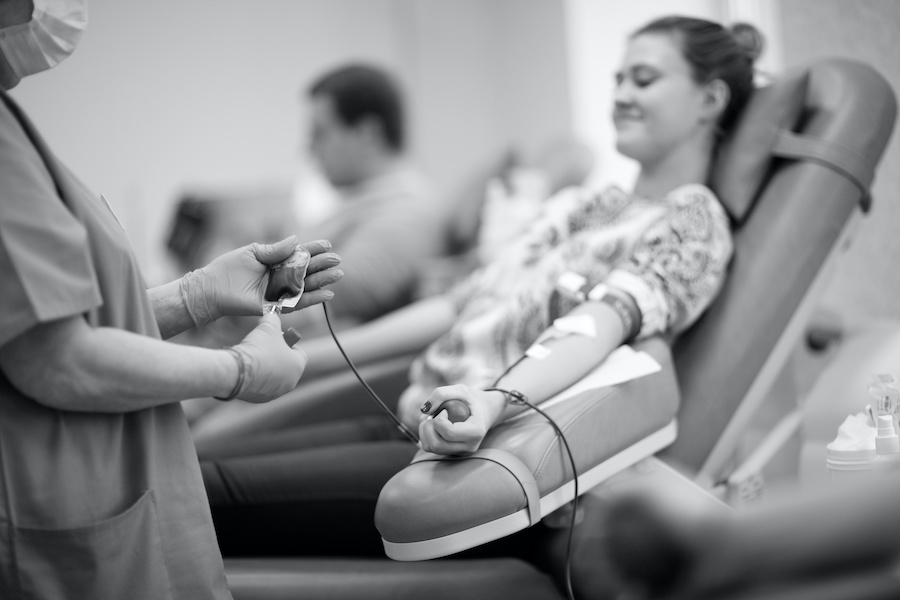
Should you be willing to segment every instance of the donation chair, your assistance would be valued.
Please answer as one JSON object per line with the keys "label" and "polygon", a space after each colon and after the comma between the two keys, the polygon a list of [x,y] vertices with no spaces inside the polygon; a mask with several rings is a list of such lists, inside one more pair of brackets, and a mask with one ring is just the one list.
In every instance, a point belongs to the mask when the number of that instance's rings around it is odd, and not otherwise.
{"label": "donation chair", "polygon": [[[885,80],[865,64],[843,59],[823,59],[784,74],[777,81],[756,91],[735,130],[724,142],[710,181],[733,221],[735,252],[728,279],[717,300],[693,327],[669,347],[650,339],[647,348],[678,381],[669,391],[677,407],[678,436],[670,446],[597,487],[613,486],[617,476],[656,480],[663,490],[683,489],[713,506],[727,506],[719,500],[745,497],[757,487],[754,470],[734,463],[735,448],[793,349],[802,343],[823,285],[871,202],[868,190],[896,118],[896,98]],[[316,559],[294,558],[226,559],[226,573],[236,600],[266,600],[312,598],[561,598],[565,596],[552,576],[519,559],[444,559],[420,562],[325,557]],[[305,382],[283,398],[245,414],[229,433],[235,437],[301,422],[311,422],[376,410],[350,372]],[[361,372],[386,399],[403,388],[411,356],[399,356],[362,367]],[[576,597],[585,597],[593,559],[589,513],[576,528],[573,563]]]}

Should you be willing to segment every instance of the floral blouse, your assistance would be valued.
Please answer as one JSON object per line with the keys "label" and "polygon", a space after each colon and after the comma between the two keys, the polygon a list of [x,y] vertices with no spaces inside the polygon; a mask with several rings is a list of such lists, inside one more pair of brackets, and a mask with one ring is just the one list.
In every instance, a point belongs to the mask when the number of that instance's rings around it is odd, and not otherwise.
{"label": "floral blouse", "polygon": [[527,350],[552,322],[550,305],[561,274],[573,271],[587,279],[589,288],[601,283],[629,292],[641,310],[642,324],[638,339],[659,334],[677,335],[695,321],[720,291],[733,250],[728,217],[713,192],[703,185],[691,184],[675,189],[662,199],[646,199],[630,195],[614,185],[598,192],[580,188],[567,189],[548,200],[536,221],[488,264],[470,275],[449,292],[459,314],[453,327],[414,362],[410,376],[411,384],[425,388],[460,383],[476,387],[488,385]]}

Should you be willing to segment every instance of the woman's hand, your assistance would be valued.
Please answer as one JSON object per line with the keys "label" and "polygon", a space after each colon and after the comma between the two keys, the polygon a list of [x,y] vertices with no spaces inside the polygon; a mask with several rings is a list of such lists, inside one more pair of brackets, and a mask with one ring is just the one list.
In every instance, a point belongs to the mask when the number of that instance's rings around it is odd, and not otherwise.
{"label": "woman's hand", "polygon": [[295,235],[273,244],[250,244],[222,255],[204,267],[186,274],[182,279],[181,288],[187,308],[196,326],[200,326],[224,316],[250,316],[262,314],[269,267],[288,259],[298,245],[306,249],[311,256],[305,280],[305,290],[295,308],[285,308],[286,313],[328,300],[333,296],[333,292],[321,288],[339,281],[344,274],[337,268],[341,257],[329,251],[331,247],[330,242],[323,240],[299,244]]}
{"label": "woman's hand", "polygon": [[398,401],[397,415],[401,421],[409,428],[414,431],[418,429],[419,423],[422,415],[421,408],[431,392],[432,388],[416,384],[411,384],[402,392]]}
{"label": "woman's hand", "polygon": [[[505,406],[505,396],[501,393],[476,390],[464,385],[455,385],[436,388],[428,398],[422,408],[418,430],[422,450],[439,454],[450,455],[468,454],[477,450],[487,433],[500,419]],[[446,410],[439,410],[441,405],[450,399],[462,401],[470,411],[468,418],[462,421],[452,422]]]}

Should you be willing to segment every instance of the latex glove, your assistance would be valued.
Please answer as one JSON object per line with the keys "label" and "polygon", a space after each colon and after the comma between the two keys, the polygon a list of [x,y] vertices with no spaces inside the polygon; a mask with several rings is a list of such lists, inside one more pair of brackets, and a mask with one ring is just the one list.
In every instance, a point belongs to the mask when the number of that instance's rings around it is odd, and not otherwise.
{"label": "latex glove", "polygon": [[320,289],[339,280],[344,275],[337,267],[341,257],[328,251],[332,248],[330,242],[323,240],[300,244],[295,235],[273,244],[251,244],[227,253],[215,259],[206,266],[186,274],[181,281],[181,290],[185,305],[195,326],[200,327],[223,316],[244,316],[261,315],[270,266],[286,260],[293,252],[296,245],[304,247],[310,253],[311,257],[305,280],[305,290],[295,308],[285,308],[284,313],[320,303],[333,297],[333,291]]}
{"label": "latex glove", "polygon": [[231,348],[240,362],[243,376],[234,395],[236,398],[255,403],[266,402],[280,396],[296,387],[305,369],[308,360],[306,355],[300,348],[289,348],[283,339],[280,320],[277,315],[271,313],[261,317],[255,329],[248,334],[240,343]]}
{"label": "latex glove", "polygon": [[[505,406],[505,398],[502,393],[477,390],[464,385],[455,385],[437,388],[431,393],[422,408],[425,413],[420,416],[418,432],[422,449],[429,452],[446,455],[468,454],[478,449],[486,434],[495,423],[499,421]],[[450,399],[460,400],[468,406],[471,414],[465,421],[451,422],[445,410],[437,412],[441,404]]]}

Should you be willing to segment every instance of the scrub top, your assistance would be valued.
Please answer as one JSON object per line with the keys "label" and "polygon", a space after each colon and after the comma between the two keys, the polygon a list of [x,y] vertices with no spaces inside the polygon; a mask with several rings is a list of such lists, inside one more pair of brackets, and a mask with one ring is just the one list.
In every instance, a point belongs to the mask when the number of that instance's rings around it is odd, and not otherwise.
{"label": "scrub top", "polygon": [[[230,598],[195,450],[179,403],[121,414],[69,412],[50,408],[20,394],[0,372],[0,599],[179,599]],[[103,198],[89,190],[50,153],[30,123],[6,94],[0,96],[0,346],[38,323],[80,314],[94,327],[113,327],[159,339],[159,332],[144,283],[122,227]]]}

